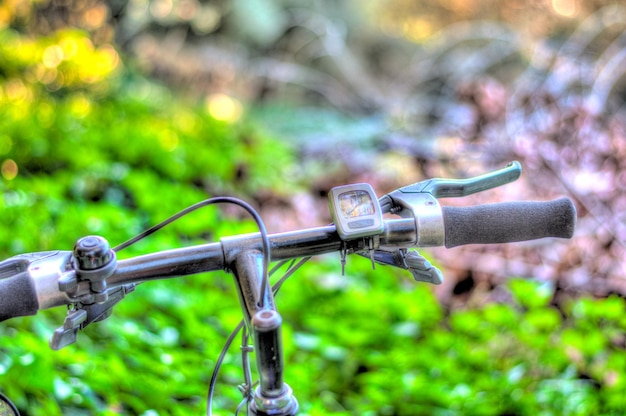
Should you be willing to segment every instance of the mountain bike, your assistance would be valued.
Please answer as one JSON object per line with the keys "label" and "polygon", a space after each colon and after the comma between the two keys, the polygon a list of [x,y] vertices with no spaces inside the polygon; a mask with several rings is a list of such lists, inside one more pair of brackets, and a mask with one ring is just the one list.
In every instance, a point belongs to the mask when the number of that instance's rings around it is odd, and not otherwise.
{"label": "mountain bike", "polygon": [[[282,319],[274,299],[282,284],[313,256],[334,252],[339,252],[343,273],[347,255],[355,254],[368,257],[374,265],[392,266],[409,271],[415,280],[437,285],[443,282],[443,274],[413,248],[443,246],[450,248],[470,244],[492,244],[523,241],[548,237],[571,238],[575,229],[576,209],[568,198],[537,202],[526,201],[504,202],[463,207],[441,206],[439,199],[465,196],[500,186],[520,178],[521,164],[513,162],[502,169],[467,179],[431,179],[405,186],[378,198],[370,185],[363,183],[339,186],[328,191],[329,207],[333,223],[329,225],[269,235],[260,216],[248,203],[234,197],[216,197],[197,203],[113,249],[103,236],[87,236],[79,239],[73,249],[21,254],[0,263],[0,322],[14,317],[33,315],[39,310],[63,306],[68,308],[63,325],[54,331],[50,344],[54,351],[76,342],[80,329],[109,317],[114,306],[143,283],[204,272],[224,270],[234,275],[243,316],[242,322],[228,339],[215,367],[207,396],[207,414],[211,414],[213,395],[219,369],[228,346],[242,332],[243,399],[235,414],[290,416],[298,413],[299,405],[293,391],[284,380],[284,365],[281,332]],[[238,205],[250,213],[259,228],[259,232],[222,238],[217,242],[168,250],[117,260],[119,252],[187,214],[204,206],[225,203]],[[8,398],[0,395],[1,414],[17,415],[18,411]],[[288,265],[286,273],[272,285],[269,277],[283,265]],[[259,382],[253,381],[249,354],[254,351]],[[270,272],[270,263],[277,263]]]}

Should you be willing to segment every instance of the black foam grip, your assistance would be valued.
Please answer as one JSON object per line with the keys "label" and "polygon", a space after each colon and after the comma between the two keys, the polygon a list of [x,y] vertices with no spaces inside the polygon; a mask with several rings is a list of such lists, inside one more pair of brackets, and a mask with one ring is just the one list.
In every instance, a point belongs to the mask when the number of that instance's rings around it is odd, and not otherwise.
{"label": "black foam grip", "polygon": [[445,231],[445,246],[449,248],[469,244],[486,244],[525,241],[547,237],[572,238],[576,222],[576,209],[569,198],[561,198],[556,200],[544,202],[512,202],[489,204],[467,207],[443,207],[443,215]]}
{"label": "black foam grip", "polygon": [[0,279],[0,321],[15,317],[32,315],[36,314],[39,306],[34,285],[32,280],[27,272],[23,272],[6,278]]}

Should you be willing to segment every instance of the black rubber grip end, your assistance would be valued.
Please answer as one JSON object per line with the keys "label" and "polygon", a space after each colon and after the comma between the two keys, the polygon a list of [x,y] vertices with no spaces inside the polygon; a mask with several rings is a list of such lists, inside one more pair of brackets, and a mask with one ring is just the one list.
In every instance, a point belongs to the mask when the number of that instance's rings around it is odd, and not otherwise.
{"label": "black rubber grip end", "polygon": [[546,237],[571,238],[574,233],[576,222],[576,210],[571,200],[567,198],[561,198],[556,200],[544,202],[510,202],[480,205],[471,207],[443,207],[443,213],[445,232],[445,246],[449,248],[469,244],[492,244],[532,240]]}
{"label": "black rubber grip end", "polygon": [[38,310],[38,302],[34,285],[32,280],[27,272],[23,272],[6,278],[0,279],[0,321],[21,316],[35,315]]}

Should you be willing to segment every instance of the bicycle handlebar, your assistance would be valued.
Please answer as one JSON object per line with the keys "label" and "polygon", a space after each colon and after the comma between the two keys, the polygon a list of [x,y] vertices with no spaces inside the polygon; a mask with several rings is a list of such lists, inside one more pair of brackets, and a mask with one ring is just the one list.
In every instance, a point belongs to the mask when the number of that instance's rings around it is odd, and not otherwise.
{"label": "bicycle handlebar", "polygon": [[[465,207],[443,207],[442,212],[445,235],[445,247],[450,248],[470,244],[491,244],[523,241],[547,237],[572,238],[576,220],[576,211],[571,201],[566,198],[545,202],[508,202]],[[262,250],[260,233],[243,235],[223,238],[219,242],[158,252],[118,261],[117,268],[107,280],[108,287],[113,288],[129,284],[219,270],[228,269],[227,253],[244,248]],[[34,278],[31,270],[41,268],[37,261],[43,262],[54,256],[48,255],[30,262],[23,256],[12,258],[0,263],[0,321],[15,317],[36,314],[37,310],[73,303],[58,287],[59,270],[47,274],[40,271]],[[347,243],[340,239],[334,226],[327,226],[270,235],[271,261],[279,261],[340,251],[345,243],[350,251],[355,252],[369,249],[363,238]],[[413,219],[385,219],[385,231],[379,237],[378,246],[407,248],[416,246],[420,232]],[[57,252],[57,256],[70,252]],[[65,262],[57,259],[54,264]]]}

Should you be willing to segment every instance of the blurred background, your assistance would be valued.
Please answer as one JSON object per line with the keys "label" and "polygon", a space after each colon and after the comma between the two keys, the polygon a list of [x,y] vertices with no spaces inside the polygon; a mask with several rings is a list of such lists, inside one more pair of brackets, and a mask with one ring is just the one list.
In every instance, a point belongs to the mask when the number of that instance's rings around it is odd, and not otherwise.
{"label": "blurred background", "polygon": [[[370,182],[379,194],[430,177],[471,177],[520,160],[524,170],[518,182],[444,204],[467,205],[508,200],[544,200],[566,195],[576,203],[579,219],[575,238],[569,241],[544,240],[519,244],[424,250],[424,254],[444,271],[445,283],[437,287],[416,286],[407,276],[354,259],[348,262],[347,275],[341,278],[338,258],[320,258],[290,281],[294,293],[278,303],[286,322],[289,369],[306,414],[620,414],[626,387],[625,249],[626,231],[626,7],[619,1],[562,0],[506,1],[443,0],[341,1],[255,0],[86,0],[0,1],[0,252],[2,259],[23,252],[70,248],[80,235],[103,234],[115,245],[194,202],[215,195],[237,195],[256,204],[272,233],[329,223],[326,190],[343,183]],[[0,389],[14,399],[24,414],[187,414],[204,411],[204,390],[225,336],[238,322],[237,299],[228,276],[219,274],[145,285],[115,310],[115,316],[80,333],[79,344],[53,354],[46,341],[65,313],[54,310],[4,323],[0,329]],[[148,241],[129,248],[125,256],[212,240],[255,228],[237,209],[224,208],[193,215]],[[218,407],[230,415],[238,402],[238,356],[235,348],[225,367]]]}

